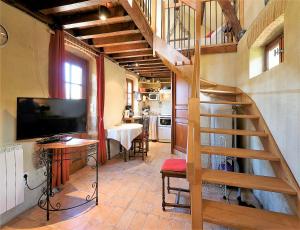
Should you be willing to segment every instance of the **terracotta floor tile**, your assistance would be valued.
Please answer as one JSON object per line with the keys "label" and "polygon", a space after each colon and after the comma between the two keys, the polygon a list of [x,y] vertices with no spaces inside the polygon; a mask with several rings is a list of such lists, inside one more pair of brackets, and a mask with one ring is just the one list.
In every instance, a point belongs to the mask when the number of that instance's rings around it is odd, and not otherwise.
{"label": "terracotta floor tile", "polygon": [[[191,229],[191,217],[188,210],[169,208],[163,213],[161,206],[162,192],[161,188],[162,184],[160,170],[163,161],[168,158],[176,158],[176,155],[169,154],[171,151],[170,144],[156,143],[150,143],[150,151],[145,162],[138,158],[125,163],[122,157],[118,156],[99,168],[99,205],[96,207],[94,202],[78,208],[66,211],[51,213],[50,217],[50,221],[46,222],[45,212],[38,207],[34,207],[23,213],[3,227],[3,230],[17,230],[21,229],[42,230],[110,230],[114,229],[125,230],[138,230],[145,229],[158,230],[169,229],[173,230],[178,229]],[[91,184],[94,180],[95,172],[91,167],[86,167],[71,175],[70,181],[66,184],[61,192],[55,194],[54,201],[62,201],[63,204],[67,205],[75,204],[84,200],[87,194],[92,191]],[[206,185],[203,190],[204,196],[217,200],[222,200],[222,188],[214,186]],[[170,182],[175,186],[188,188],[188,182],[185,180],[174,180]],[[205,224],[205,230],[217,230],[223,229],[215,225]],[[167,195],[166,200],[169,202],[175,202],[177,195],[173,193]],[[180,202],[189,203],[189,194],[180,195]]]}

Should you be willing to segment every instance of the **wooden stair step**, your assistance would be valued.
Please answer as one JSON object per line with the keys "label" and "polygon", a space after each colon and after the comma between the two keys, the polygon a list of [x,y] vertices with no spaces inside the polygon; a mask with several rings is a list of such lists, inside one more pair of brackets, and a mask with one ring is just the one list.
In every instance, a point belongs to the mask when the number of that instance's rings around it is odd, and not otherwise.
{"label": "wooden stair step", "polygon": [[205,89],[200,89],[200,92],[204,93],[213,94],[222,95],[226,95],[233,96],[242,94],[240,92],[230,91],[221,90]]}
{"label": "wooden stair step", "polygon": [[200,150],[202,154],[203,153],[215,155],[219,155],[235,157],[241,158],[252,159],[256,159],[274,161],[280,161],[280,158],[271,153],[266,151],[256,150],[247,149],[235,148],[228,148],[216,146],[201,146]]}
{"label": "wooden stair step", "polygon": [[297,195],[297,192],[290,186],[286,182],[279,178],[274,177],[260,176],[253,175],[242,173],[231,172],[218,170],[202,169],[202,181],[204,182],[216,184],[227,185],[231,186],[251,189],[255,189],[267,191],[283,193],[291,195]]}
{"label": "wooden stair step", "polygon": [[210,117],[214,117],[229,118],[233,118],[250,119],[259,119],[259,116],[258,115],[254,115],[238,114],[213,114],[205,113],[201,113],[200,116]]}
{"label": "wooden stair step", "polygon": [[259,131],[243,130],[227,129],[211,128],[207,128],[201,127],[200,130],[200,132],[205,133],[225,134],[232,135],[250,136],[256,136],[263,137],[267,137],[268,135],[267,133],[263,131]]}
{"label": "wooden stair step", "polygon": [[229,101],[225,101],[221,100],[219,101],[200,101],[200,103],[205,104],[222,104],[237,105],[241,105],[239,106],[245,105],[249,105],[253,104],[250,102],[245,102]]}
{"label": "wooden stair step", "polygon": [[297,216],[288,215],[264,210],[246,207],[235,205],[214,201],[207,200],[203,200],[203,217],[204,221],[211,223],[239,229],[282,229],[287,230],[296,229],[300,229],[300,222]]}

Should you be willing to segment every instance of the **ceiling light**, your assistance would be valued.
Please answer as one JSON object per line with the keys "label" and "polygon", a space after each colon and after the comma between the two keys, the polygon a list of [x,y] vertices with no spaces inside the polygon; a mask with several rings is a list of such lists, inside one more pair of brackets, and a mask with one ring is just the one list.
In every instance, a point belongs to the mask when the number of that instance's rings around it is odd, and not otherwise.
{"label": "ceiling light", "polygon": [[110,12],[108,8],[105,6],[100,6],[99,11],[99,16],[100,20],[105,20],[110,16]]}
{"label": "ceiling light", "polygon": [[140,65],[137,63],[134,65],[137,67]]}

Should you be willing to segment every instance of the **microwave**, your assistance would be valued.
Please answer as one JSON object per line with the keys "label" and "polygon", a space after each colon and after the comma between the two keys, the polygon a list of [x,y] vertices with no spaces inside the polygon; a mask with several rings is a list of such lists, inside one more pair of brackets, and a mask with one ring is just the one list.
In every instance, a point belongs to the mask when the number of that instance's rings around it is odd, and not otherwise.
{"label": "microwave", "polygon": [[159,98],[159,93],[149,93],[148,99],[151,100],[155,101],[156,99],[158,102]]}

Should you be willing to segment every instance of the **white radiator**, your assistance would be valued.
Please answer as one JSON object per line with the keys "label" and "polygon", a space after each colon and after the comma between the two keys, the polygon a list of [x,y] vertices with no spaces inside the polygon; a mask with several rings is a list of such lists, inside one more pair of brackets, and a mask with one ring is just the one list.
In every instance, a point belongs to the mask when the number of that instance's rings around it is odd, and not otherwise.
{"label": "white radiator", "polygon": [[21,145],[10,145],[12,146],[0,147],[0,214],[1,214],[11,209],[24,202],[24,198],[23,165],[23,150]]}

